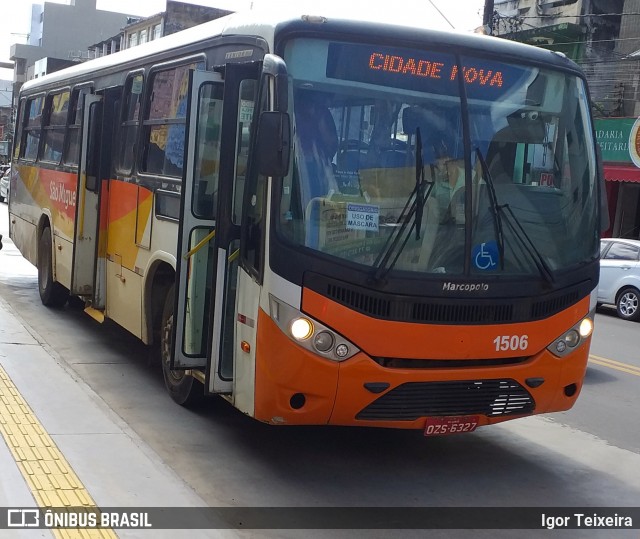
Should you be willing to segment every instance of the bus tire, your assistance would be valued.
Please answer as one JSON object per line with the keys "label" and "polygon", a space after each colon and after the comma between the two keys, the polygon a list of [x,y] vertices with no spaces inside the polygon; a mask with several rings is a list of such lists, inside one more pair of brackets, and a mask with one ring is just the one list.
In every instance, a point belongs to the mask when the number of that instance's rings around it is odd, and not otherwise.
{"label": "bus tire", "polygon": [[619,317],[626,320],[637,321],[640,319],[640,293],[635,287],[626,287],[620,291],[616,299],[616,309]]}
{"label": "bus tire", "polygon": [[170,370],[171,351],[173,346],[172,334],[174,319],[174,306],[175,284],[169,290],[166,296],[161,320],[160,333],[160,356],[165,385],[172,399],[181,406],[190,407],[197,405],[204,399],[204,388],[202,384],[190,375],[186,375],[183,371]]}
{"label": "bus tire", "polygon": [[42,302],[46,307],[59,308],[64,306],[68,299],[69,295],[69,291],[59,283],[55,281],[53,275],[52,252],[52,240],[51,229],[47,226],[43,230],[39,239],[37,255],[38,283],[39,294]]}

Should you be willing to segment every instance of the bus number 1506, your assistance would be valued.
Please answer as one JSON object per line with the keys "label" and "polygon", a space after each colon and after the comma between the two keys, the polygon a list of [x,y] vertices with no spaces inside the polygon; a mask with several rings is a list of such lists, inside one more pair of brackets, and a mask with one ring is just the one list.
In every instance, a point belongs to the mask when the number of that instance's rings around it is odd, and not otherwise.
{"label": "bus number 1506", "polygon": [[526,350],[528,346],[528,335],[505,335],[501,336],[497,336],[493,341],[496,351],[509,351]]}

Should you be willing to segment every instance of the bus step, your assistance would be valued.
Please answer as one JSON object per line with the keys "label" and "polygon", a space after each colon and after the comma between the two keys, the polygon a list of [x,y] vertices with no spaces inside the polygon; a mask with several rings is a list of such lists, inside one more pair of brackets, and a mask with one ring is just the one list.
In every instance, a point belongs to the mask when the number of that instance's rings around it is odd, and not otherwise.
{"label": "bus step", "polygon": [[84,310],[84,312],[94,319],[99,323],[103,323],[105,319],[104,312],[96,309],[90,306],[87,306]]}

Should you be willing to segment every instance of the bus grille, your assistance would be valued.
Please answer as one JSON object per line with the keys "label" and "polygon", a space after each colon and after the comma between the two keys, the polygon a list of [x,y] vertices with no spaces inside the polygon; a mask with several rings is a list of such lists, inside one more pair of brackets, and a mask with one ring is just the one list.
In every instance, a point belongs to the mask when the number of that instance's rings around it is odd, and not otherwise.
{"label": "bus grille", "polygon": [[553,292],[542,297],[504,298],[496,298],[414,297],[405,295],[391,294],[344,282],[309,272],[305,278],[305,286],[350,309],[373,318],[403,322],[430,324],[466,324],[481,325],[524,322],[544,319],[560,312],[575,303],[587,293],[582,284],[566,289]]}
{"label": "bus grille", "polygon": [[357,414],[356,420],[412,420],[427,416],[484,415],[490,417],[525,414],[533,412],[535,405],[533,398],[525,388],[512,379],[498,379],[494,380],[435,382],[409,382],[392,389],[373,402]]}

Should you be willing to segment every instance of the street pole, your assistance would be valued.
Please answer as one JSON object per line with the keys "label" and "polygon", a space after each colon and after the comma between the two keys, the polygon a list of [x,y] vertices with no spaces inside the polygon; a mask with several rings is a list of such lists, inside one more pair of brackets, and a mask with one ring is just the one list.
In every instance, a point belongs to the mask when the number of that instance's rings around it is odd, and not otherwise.
{"label": "street pole", "polygon": [[494,0],[485,0],[483,19],[483,26],[488,27],[490,35],[492,32],[492,27],[494,7]]}

